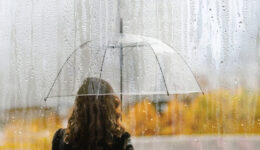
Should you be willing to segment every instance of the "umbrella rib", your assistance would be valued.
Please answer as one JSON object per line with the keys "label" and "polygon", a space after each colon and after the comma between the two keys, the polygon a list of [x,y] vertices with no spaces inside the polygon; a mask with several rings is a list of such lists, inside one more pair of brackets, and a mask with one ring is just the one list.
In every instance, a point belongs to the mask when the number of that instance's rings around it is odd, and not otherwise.
{"label": "umbrella rib", "polygon": [[[50,96],[47,98],[53,98],[68,97],[83,96],[90,96],[105,95],[115,95],[120,93],[116,92],[115,93],[111,93],[99,94],[76,94],[60,95]],[[138,93],[121,93],[124,95],[155,95],[153,94],[158,95],[165,95],[165,93],[159,92],[154,92],[140,93],[136,92]],[[191,93],[196,93],[198,91],[192,91]],[[186,94],[190,93],[190,92],[189,92]]]}
{"label": "umbrella rib", "polygon": [[[106,53],[108,48],[106,46],[105,50],[102,60],[100,71],[99,78],[101,80],[103,70],[103,67],[105,59]],[[100,83],[102,81],[100,81],[98,85],[98,93],[99,95]],[[96,96],[96,98],[97,98],[97,97]]]}
{"label": "umbrella rib", "polygon": [[155,56],[157,62],[159,66],[161,74],[162,74],[163,79],[166,90],[168,97],[169,95],[169,93],[168,88],[166,83],[164,74],[162,70],[162,68],[157,55],[156,54],[153,48],[148,44],[151,48],[153,52],[153,53]]}
{"label": "umbrella rib", "polygon": [[183,61],[186,65],[192,74],[200,89],[203,95],[204,95],[204,93],[201,87],[201,86],[197,80],[197,77],[196,79],[195,75],[192,70],[188,64],[182,56],[182,55],[178,53],[174,47],[167,44],[166,45],[172,48],[176,53]]}
{"label": "umbrella rib", "polygon": [[100,72],[99,78],[101,79],[103,68],[104,63],[106,54],[108,48],[105,48],[105,51],[103,56],[102,61]]}
{"label": "umbrella rib", "polygon": [[78,50],[90,42],[92,41],[90,40],[88,41],[87,41],[83,43],[71,53],[61,67],[56,77],[55,78],[53,83],[47,95],[44,99],[44,101],[47,101],[48,98],[54,86],[54,85],[56,82],[58,78],[61,73],[62,70],[65,65],[69,60],[76,52]]}

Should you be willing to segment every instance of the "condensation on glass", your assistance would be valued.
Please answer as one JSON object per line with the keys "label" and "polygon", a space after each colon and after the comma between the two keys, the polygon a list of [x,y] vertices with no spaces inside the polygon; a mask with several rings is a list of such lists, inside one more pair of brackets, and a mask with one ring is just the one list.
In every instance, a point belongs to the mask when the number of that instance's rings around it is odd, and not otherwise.
{"label": "condensation on glass", "polygon": [[[76,92],[85,77],[102,77],[110,82],[118,95],[123,94],[123,108],[127,111],[135,106],[148,112],[145,118],[154,123],[152,132],[148,132],[148,127],[135,132],[136,136],[153,134],[152,139],[158,140],[178,149],[178,143],[172,141],[167,144],[168,139],[158,138],[159,135],[168,133],[168,129],[162,130],[160,118],[166,110],[172,109],[168,118],[176,118],[176,109],[178,114],[186,112],[181,110],[196,108],[201,109],[200,105],[206,105],[199,113],[206,118],[204,128],[209,127],[219,136],[230,131],[229,127],[222,124],[224,118],[231,118],[234,124],[240,124],[236,127],[242,135],[252,132],[259,134],[259,130],[253,131],[254,126],[260,123],[260,113],[257,108],[259,106],[260,72],[260,1],[256,0],[195,1],[159,0],[105,0],[86,0],[78,1],[66,0],[62,1],[48,0],[28,0],[24,1],[12,0],[1,0],[0,5],[0,110],[0,141],[0,149],[11,142],[6,139],[13,139],[17,145],[22,138],[26,135],[33,139],[31,134],[38,133],[50,139],[53,133],[51,131],[59,126],[66,127],[66,119],[74,102]],[[186,148],[205,148],[211,145],[202,139],[189,136],[185,138],[176,138],[192,144]],[[181,125],[169,129],[173,139],[178,135],[188,133],[183,123],[177,122]],[[250,139],[235,140],[230,138],[241,145],[254,148],[260,141],[252,143]],[[64,62],[66,63],[49,96],[54,96],[45,102],[44,100]],[[137,138],[133,140],[137,147],[146,149],[146,138]],[[124,56],[122,73],[124,77],[120,81],[120,50],[122,46]],[[177,99],[185,101],[182,107],[174,103],[168,104],[169,101]],[[150,40],[162,42],[166,47],[153,48],[155,44]],[[213,112],[217,122],[211,125],[209,112]],[[226,149],[231,145],[228,141],[218,139],[212,142],[226,143]],[[122,22],[122,33],[131,39],[125,40],[120,33],[120,18]],[[205,104],[199,100],[202,90],[205,94],[203,98],[208,99]],[[155,109],[156,117],[149,116],[150,106]],[[234,114],[230,114],[225,108],[229,103]],[[241,111],[237,110],[240,105],[248,106]],[[172,52],[159,53],[169,47]],[[216,99],[222,99],[218,104],[212,103]],[[203,134],[204,130],[200,129],[196,134]],[[238,117],[242,111],[242,123]],[[180,148],[185,149],[185,145],[179,144]],[[52,119],[52,125],[45,124]],[[166,91],[171,92],[168,97]],[[195,99],[199,103],[192,103]],[[49,128],[44,131],[40,128]],[[79,46],[88,41],[86,45]],[[63,97],[58,95],[71,95]],[[138,119],[132,118],[136,123]],[[245,103],[242,99],[248,99]],[[127,114],[123,117],[131,116]]]}

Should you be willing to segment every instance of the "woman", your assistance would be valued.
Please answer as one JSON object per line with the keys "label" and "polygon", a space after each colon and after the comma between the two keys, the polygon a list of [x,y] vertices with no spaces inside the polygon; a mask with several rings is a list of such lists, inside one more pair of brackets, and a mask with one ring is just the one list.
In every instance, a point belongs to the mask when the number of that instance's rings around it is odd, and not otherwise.
{"label": "woman", "polygon": [[130,134],[124,131],[124,128],[119,124],[120,119],[120,115],[119,106],[120,102],[117,97],[113,95],[109,95],[108,93],[114,93],[112,87],[105,81],[101,79],[97,78],[87,78],[79,89],[78,94],[79,96],[76,97],[74,107],[71,115],[68,121],[67,129],[59,129],[55,134],[53,138],[52,145],[52,150],[133,150],[133,147],[130,143]]}

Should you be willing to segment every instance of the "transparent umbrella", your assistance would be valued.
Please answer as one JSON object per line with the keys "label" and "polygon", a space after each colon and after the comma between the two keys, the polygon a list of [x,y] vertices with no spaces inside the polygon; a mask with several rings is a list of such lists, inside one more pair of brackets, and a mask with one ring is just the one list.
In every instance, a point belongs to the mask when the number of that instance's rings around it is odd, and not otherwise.
{"label": "transparent umbrella", "polygon": [[[122,101],[122,95],[143,95],[166,94],[164,95],[198,92],[202,92],[200,86],[190,68],[182,57],[172,48],[166,44],[156,39],[148,37],[128,34],[121,34],[112,40],[100,44],[99,39],[84,43],[78,48],[74,50],[64,63],[46,95],[45,99],[56,97],[81,96],[83,95],[77,95],[77,91],[84,80],[88,77],[95,77],[104,79],[112,85],[115,93],[107,93],[110,94],[120,95]],[[91,93],[97,95],[102,95],[99,93]]]}

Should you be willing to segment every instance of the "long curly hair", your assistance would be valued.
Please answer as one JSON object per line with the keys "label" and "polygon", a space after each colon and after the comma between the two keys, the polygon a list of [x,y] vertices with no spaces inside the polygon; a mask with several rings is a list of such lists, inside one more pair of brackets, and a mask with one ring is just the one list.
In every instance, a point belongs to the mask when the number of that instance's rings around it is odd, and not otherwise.
{"label": "long curly hair", "polygon": [[71,116],[69,118],[67,127],[65,131],[64,142],[68,144],[72,145],[72,147],[88,149],[103,150],[102,145],[112,146],[114,136],[119,137],[124,133],[124,129],[120,123],[120,112],[119,108],[120,102],[118,98],[114,95],[108,93],[114,93],[112,88],[109,83],[101,79],[97,78],[87,78],[83,83],[78,92],[78,96],[76,97],[74,106],[72,112]]}

